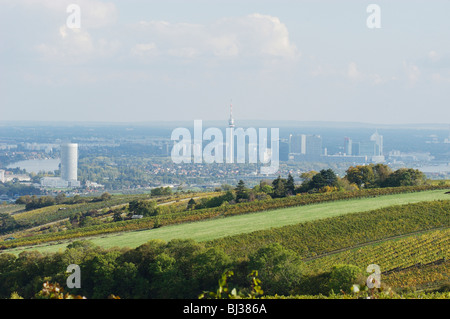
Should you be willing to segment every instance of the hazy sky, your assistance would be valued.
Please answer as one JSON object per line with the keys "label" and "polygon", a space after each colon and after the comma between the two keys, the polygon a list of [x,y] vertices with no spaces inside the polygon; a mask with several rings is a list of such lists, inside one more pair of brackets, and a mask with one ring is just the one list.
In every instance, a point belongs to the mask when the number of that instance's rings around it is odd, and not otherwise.
{"label": "hazy sky", "polygon": [[[342,121],[380,123],[450,123],[450,1],[285,1],[243,0],[209,1],[167,0],[152,1],[136,0],[0,0],[0,120],[103,121],[124,122],[174,120],[227,120],[231,98],[236,121],[244,119],[317,121]],[[381,9],[381,28],[368,28],[366,21],[370,14],[366,10],[370,3],[378,4]],[[80,9],[80,29],[67,26],[68,4],[78,4]]]}

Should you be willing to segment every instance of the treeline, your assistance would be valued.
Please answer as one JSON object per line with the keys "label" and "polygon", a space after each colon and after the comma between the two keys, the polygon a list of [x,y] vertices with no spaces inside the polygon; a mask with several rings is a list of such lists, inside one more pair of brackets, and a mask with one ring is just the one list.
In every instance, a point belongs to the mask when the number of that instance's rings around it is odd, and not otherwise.
{"label": "treeline", "polygon": [[[303,181],[299,187],[295,189],[295,193],[314,192],[328,192],[338,190],[353,190],[358,189],[412,186],[418,186],[427,184],[427,179],[424,173],[416,169],[406,168],[401,168],[394,171],[387,165],[383,164],[364,165],[352,166],[347,169],[346,174],[343,178],[339,178],[332,169],[322,170],[319,172],[311,171],[300,175]],[[289,179],[284,181],[285,185],[289,184]]]}
{"label": "treeline", "polygon": [[[327,294],[331,292],[348,291],[353,283],[364,274],[359,267],[348,265],[337,265],[332,269],[316,275],[308,272],[302,259],[309,256],[382,238],[449,225],[450,201],[438,201],[386,208],[370,212],[347,215],[340,217],[225,238],[198,244],[192,240],[174,240],[167,242],[153,240],[134,249],[125,248],[103,249],[85,241],[74,242],[64,251],[52,254],[44,254],[34,251],[25,251],[16,256],[9,253],[0,253],[0,298],[9,298],[14,292],[25,298],[33,298],[41,289],[44,281],[65,283],[67,278],[66,267],[71,264],[79,264],[81,271],[81,288],[65,291],[90,298],[106,298],[112,294],[125,298],[197,298],[203,291],[215,291],[218,280],[225,271],[232,270],[235,275],[228,282],[230,288],[235,287],[241,292],[248,292],[252,282],[248,274],[257,269],[265,295]],[[402,227],[394,226],[392,220],[402,220]]]}
{"label": "treeline", "polygon": [[[74,242],[63,252],[48,255],[44,255],[37,252],[25,252],[17,256],[10,254],[0,254],[0,298],[8,298],[14,293],[26,298],[33,298],[42,289],[42,283],[46,281],[64,283],[68,275],[65,271],[69,264],[76,264],[80,266],[81,272],[81,289],[64,289],[73,294],[86,296],[88,298],[107,298],[111,293],[124,299],[137,298],[141,299],[176,298],[197,298],[203,291],[212,290],[217,286],[217,281],[223,272],[238,265],[232,258],[219,249],[207,248],[202,244],[189,240],[173,240],[167,243],[159,240],[153,240],[135,249],[103,249],[88,242]],[[261,263],[260,254],[255,254],[248,266],[243,264],[239,265],[245,275],[238,276],[234,284],[244,287],[250,286],[251,282],[246,276],[253,265]],[[291,262],[291,256],[281,247],[276,255],[289,258],[287,262]],[[299,268],[301,261],[297,259]]]}
{"label": "treeline", "polygon": [[370,165],[350,167],[346,172],[345,178],[351,183],[355,184],[359,187],[369,188],[388,187],[413,186],[422,185],[426,183],[426,177],[424,173],[417,169],[405,168],[401,168],[394,171],[388,166],[383,164],[372,164]]}
{"label": "treeline", "polygon": [[[344,177],[338,177],[332,169],[324,169],[319,172],[313,171],[303,173],[299,176],[302,180],[299,184],[295,182],[294,178],[290,173],[286,179],[279,176],[273,180],[261,180],[260,183],[251,189],[246,188],[245,184],[241,179],[234,189],[235,193],[235,198],[228,200],[229,203],[262,200],[273,198],[280,198],[292,196],[297,194],[312,193],[326,193],[338,191],[347,192],[356,191],[362,189],[413,186],[419,186],[427,184],[426,176],[418,170],[403,168],[393,171],[389,166],[382,164],[369,164],[371,165],[349,167]],[[214,199],[209,202],[204,202],[197,206],[193,202],[192,204],[200,208],[220,206],[223,202],[218,199]]]}
{"label": "treeline", "polygon": [[[47,196],[25,195],[21,196],[14,202],[17,204],[24,204],[26,210],[31,210],[44,207],[63,204],[70,205],[84,203],[90,203],[102,201],[106,201],[111,199],[112,195],[107,192],[105,192],[99,196],[93,196],[85,197],[78,195],[71,197],[66,197],[66,193],[60,193],[56,196],[52,196],[46,195]],[[167,196],[172,194],[172,191],[170,187],[159,187],[152,189],[150,195],[153,196]]]}
{"label": "treeline", "polygon": [[28,185],[24,185],[18,182],[11,182],[1,183],[0,181],[0,195],[6,195],[10,197],[16,196],[19,195],[39,195],[42,193],[40,189],[33,186]]}
{"label": "treeline", "polygon": [[[350,265],[340,265],[316,278],[306,273],[304,263],[296,253],[278,244],[271,244],[251,252],[247,260],[236,260],[219,248],[209,248],[192,240],[173,240],[167,243],[159,240],[152,240],[136,249],[103,249],[85,241],[74,242],[63,252],[45,255],[38,252],[24,252],[19,255],[0,254],[0,298],[4,299],[19,295],[27,299],[41,297],[40,291],[44,282],[55,282],[62,283],[65,291],[92,299],[105,299],[112,295],[118,296],[122,299],[197,299],[204,291],[216,291],[218,280],[224,272],[232,270],[234,274],[233,278],[228,278],[227,285],[230,290],[234,288],[244,295],[249,294],[253,283],[250,274],[257,270],[261,281],[262,295],[297,295],[304,294],[315,295],[319,291],[325,295],[343,290],[349,292],[351,285],[364,275],[360,268]],[[68,276],[66,269],[69,264],[79,265],[81,273],[81,288],[68,289],[65,284]],[[320,287],[314,286],[320,283]]]}
{"label": "treeline", "polygon": [[66,197],[65,193],[60,193],[55,196],[49,196],[49,195],[37,197],[36,195],[25,195],[18,198],[15,203],[18,204],[24,204],[26,210],[31,210],[44,207],[63,204],[70,205],[84,203],[104,201],[111,199],[112,195],[106,192],[99,196],[89,197],[83,197],[79,195],[76,195],[72,197]]}

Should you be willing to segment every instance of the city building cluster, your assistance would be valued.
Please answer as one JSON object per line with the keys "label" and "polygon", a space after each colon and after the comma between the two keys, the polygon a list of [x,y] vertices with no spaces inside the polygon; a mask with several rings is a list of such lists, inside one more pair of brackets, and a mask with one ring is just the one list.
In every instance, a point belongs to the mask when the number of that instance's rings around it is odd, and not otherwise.
{"label": "city building cluster", "polygon": [[348,137],[344,137],[344,152],[339,154],[329,155],[326,148],[322,147],[322,137],[319,135],[314,135],[298,134],[296,135],[290,134],[288,143],[289,149],[288,159],[295,161],[313,161],[338,162],[378,163],[384,162],[385,158],[383,154],[383,136],[376,131],[368,140],[362,141],[355,141]]}

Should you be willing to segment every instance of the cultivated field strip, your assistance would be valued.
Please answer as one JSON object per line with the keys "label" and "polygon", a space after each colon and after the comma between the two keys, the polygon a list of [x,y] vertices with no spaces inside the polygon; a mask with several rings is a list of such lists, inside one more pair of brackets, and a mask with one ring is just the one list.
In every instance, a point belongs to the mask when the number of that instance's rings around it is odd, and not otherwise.
{"label": "cultivated field strip", "polygon": [[442,260],[448,260],[450,257],[450,229],[433,231],[400,239],[387,241],[381,243],[349,250],[315,259],[307,262],[308,269],[312,272],[320,272],[329,271],[335,264],[352,264],[360,267],[364,269],[371,264],[377,264],[383,273],[395,270],[401,270],[410,267],[424,265]]}

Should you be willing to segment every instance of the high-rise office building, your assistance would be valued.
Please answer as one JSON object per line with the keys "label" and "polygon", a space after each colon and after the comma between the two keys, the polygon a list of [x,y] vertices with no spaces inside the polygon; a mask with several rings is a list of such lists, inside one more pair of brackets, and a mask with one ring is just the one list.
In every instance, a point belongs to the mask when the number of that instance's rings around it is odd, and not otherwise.
{"label": "high-rise office building", "polygon": [[344,151],[345,155],[350,156],[352,155],[352,139],[348,137],[345,137],[344,142]]}
{"label": "high-rise office building", "polygon": [[360,156],[360,142],[353,142],[352,140],[352,155],[355,156]]}
{"label": "high-rise office building", "polygon": [[305,154],[306,152],[306,135],[303,134],[299,135],[292,135],[291,133],[289,143],[289,153],[298,154]]}
{"label": "high-rise office building", "polygon": [[307,136],[306,137],[306,155],[309,156],[321,156],[322,154],[322,140],[321,136],[317,135],[309,135]]}
{"label": "high-rise office building", "polygon": [[78,151],[78,144],[74,143],[61,144],[61,179],[68,181],[77,181],[77,173]]}
{"label": "high-rise office building", "polygon": [[294,160],[315,159],[323,155],[322,140],[321,136],[317,135],[307,135],[303,134],[297,135],[293,135],[291,134],[289,138],[289,157]]}
{"label": "high-rise office building", "polygon": [[289,159],[289,143],[285,140],[280,140],[279,147],[279,160],[282,161],[288,161]]}
{"label": "high-rise office building", "polygon": [[375,143],[375,152],[374,156],[382,156],[383,154],[383,136],[379,134],[377,130],[376,131],[369,139]]}
{"label": "high-rise office building", "polygon": [[376,156],[378,147],[374,141],[365,141],[359,143],[359,155],[364,156]]}
{"label": "high-rise office building", "polygon": [[78,158],[78,144],[74,143],[69,143],[65,144],[62,144],[60,148],[61,152],[61,177],[43,177],[40,182],[42,186],[47,187],[55,187],[59,188],[74,187],[80,187],[81,183],[77,180]]}

